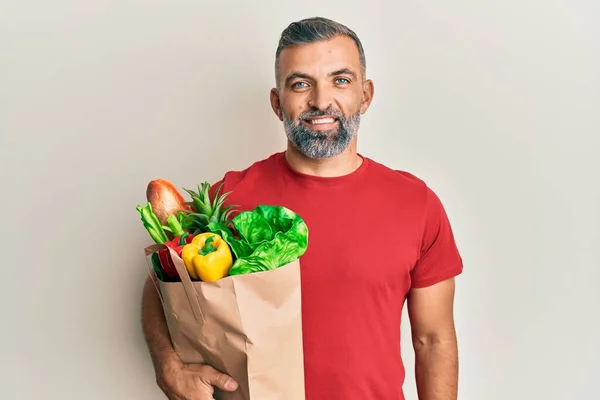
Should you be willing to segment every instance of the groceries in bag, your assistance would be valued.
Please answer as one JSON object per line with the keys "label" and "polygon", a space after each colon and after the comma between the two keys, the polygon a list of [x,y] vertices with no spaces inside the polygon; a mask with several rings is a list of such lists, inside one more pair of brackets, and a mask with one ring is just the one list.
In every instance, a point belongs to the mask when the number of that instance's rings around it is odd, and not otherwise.
{"label": "groceries in bag", "polygon": [[[138,204],[137,208],[145,228],[156,243],[172,248],[183,260],[192,279],[211,282],[226,276],[270,270],[283,266],[299,258],[305,253],[308,243],[308,228],[300,216],[285,207],[277,205],[259,205],[253,210],[240,212],[235,218],[230,218],[235,209],[234,205],[223,206],[229,193],[220,193],[221,187],[217,188],[213,199],[210,198],[211,185],[206,182],[199,185],[197,191],[184,189],[191,197],[191,201],[185,201],[181,194],[169,180],[157,179],[149,183],[147,191],[148,203],[143,207]],[[153,264],[154,269],[160,279],[166,281],[178,281],[179,277],[168,254],[168,249],[163,249],[154,257]]]}

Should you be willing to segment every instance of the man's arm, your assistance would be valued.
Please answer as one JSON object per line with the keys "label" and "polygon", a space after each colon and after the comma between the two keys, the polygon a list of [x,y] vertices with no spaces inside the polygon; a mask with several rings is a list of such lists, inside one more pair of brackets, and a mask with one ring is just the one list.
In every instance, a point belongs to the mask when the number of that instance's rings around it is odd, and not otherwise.
{"label": "man's arm", "polygon": [[149,276],[146,281],[143,289],[141,313],[142,324],[142,328],[153,364],[157,374],[160,374],[165,367],[170,363],[176,363],[179,359],[171,343],[167,325],[161,301],[159,297],[155,286]]}
{"label": "man's arm", "polygon": [[453,278],[425,288],[413,288],[408,295],[407,308],[411,325],[413,346],[415,353],[415,373],[418,396],[419,400],[457,400],[458,384],[458,349],[454,321],[453,308],[455,288],[455,283]]}

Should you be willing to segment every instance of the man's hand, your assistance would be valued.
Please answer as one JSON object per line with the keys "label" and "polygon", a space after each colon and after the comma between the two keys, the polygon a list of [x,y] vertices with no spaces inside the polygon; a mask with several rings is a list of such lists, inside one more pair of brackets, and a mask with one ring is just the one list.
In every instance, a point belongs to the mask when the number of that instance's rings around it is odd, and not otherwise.
{"label": "man's hand", "polygon": [[219,372],[210,366],[201,364],[185,364],[179,361],[173,361],[157,370],[157,381],[158,385],[163,391],[169,400],[214,400],[215,386],[223,391],[233,391],[237,389],[237,383],[230,377]]}
{"label": "man's hand", "polygon": [[184,364],[175,351],[171,343],[162,305],[151,278],[148,278],[145,283],[142,301],[142,327],[156,374],[157,383],[169,400],[212,400],[216,387],[224,391],[232,391],[237,389],[237,382],[207,365],[197,364]]}

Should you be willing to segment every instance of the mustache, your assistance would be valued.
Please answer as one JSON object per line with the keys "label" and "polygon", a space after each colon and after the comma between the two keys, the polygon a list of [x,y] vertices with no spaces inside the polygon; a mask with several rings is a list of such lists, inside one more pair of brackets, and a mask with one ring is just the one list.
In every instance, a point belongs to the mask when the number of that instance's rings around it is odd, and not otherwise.
{"label": "mustache", "polygon": [[299,115],[298,119],[301,120],[307,119],[313,117],[333,117],[337,119],[344,119],[344,115],[338,110],[331,108],[324,110],[313,110],[307,111]]}

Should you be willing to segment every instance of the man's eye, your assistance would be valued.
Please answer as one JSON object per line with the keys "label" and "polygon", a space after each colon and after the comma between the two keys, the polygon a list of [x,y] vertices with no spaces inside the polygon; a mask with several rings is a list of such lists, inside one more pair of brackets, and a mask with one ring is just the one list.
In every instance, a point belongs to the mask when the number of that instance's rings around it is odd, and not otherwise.
{"label": "man's eye", "polygon": [[306,85],[306,83],[304,82],[296,82],[292,84],[292,88],[300,88],[305,87],[300,85]]}
{"label": "man's eye", "polygon": [[345,78],[337,78],[336,81],[336,83],[341,84],[345,84],[349,83],[349,80]]}

